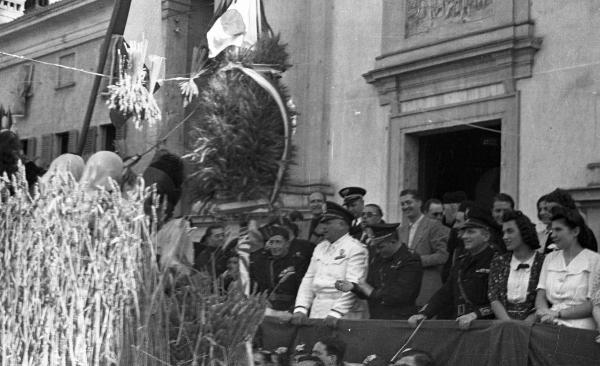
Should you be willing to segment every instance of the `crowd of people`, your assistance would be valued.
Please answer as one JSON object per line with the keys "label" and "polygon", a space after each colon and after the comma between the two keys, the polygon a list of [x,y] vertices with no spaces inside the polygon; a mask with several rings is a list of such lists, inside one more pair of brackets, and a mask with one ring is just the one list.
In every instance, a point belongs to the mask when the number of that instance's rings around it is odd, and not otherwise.
{"label": "crowd of people", "polygon": [[[297,325],[305,324],[309,318],[320,319],[328,326],[335,327],[340,319],[403,319],[415,326],[425,319],[454,319],[459,328],[467,330],[475,319],[513,320],[544,323],[588,329],[600,329],[600,256],[595,236],[567,190],[556,189],[537,200],[538,218],[545,228],[537,233],[535,223],[516,207],[513,199],[505,193],[496,194],[491,209],[469,200],[464,192],[448,192],[441,197],[424,200],[416,189],[405,189],[398,194],[404,219],[402,223],[388,223],[380,206],[373,203],[365,204],[366,190],[359,187],[346,187],[339,191],[341,204],[328,200],[322,192],[313,192],[309,197],[310,219],[305,220],[300,212],[277,215],[269,222],[231,241],[226,242],[226,226],[218,224],[208,227],[203,237],[184,254],[190,267],[214,275],[224,293],[233,285],[241,282],[245,270],[252,290],[268,293],[267,314]],[[93,189],[110,189],[111,180],[126,185],[123,161],[114,153],[103,151],[95,154],[86,162],[72,154],[63,155],[50,164],[49,173],[26,166],[27,180],[49,179],[54,171],[63,169]],[[159,199],[156,219],[162,223],[168,222],[181,195],[183,164],[180,158],[168,153],[158,154],[143,175],[148,185],[155,184]],[[11,132],[2,132],[0,136],[1,148],[0,173],[15,174],[17,167],[19,139]],[[245,243],[247,256],[239,252]]]}
{"label": "crowd of people", "polygon": [[[556,189],[537,200],[538,218],[546,228],[539,233],[531,219],[515,208],[514,201],[508,194],[495,195],[492,209],[468,200],[464,192],[449,192],[440,200],[432,199],[425,201],[416,190],[408,189],[400,192],[400,204],[405,219],[402,224],[385,222],[380,205],[363,203],[367,192],[358,186],[339,190],[342,205],[329,201],[319,192],[311,193],[309,201],[312,217],[307,233],[302,237],[297,230],[303,219],[296,213],[277,219],[259,228],[265,243],[250,254],[249,273],[254,289],[270,293],[268,315],[277,316],[294,324],[304,324],[308,318],[322,319],[326,325],[335,326],[340,319],[405,319],[415,326],[424,319],[455,319],[460,329],[468,329],[474,319],[514,320],[554,324],[596,330],[600,325],[600,258],[595,237],[567,191]],[[207,269],[207,250],[217,262],[226,263],[226,244],[212,241],[215,235],[223,236],[224,226],[209,229],[204,241],[197,246],[197,269]]]}

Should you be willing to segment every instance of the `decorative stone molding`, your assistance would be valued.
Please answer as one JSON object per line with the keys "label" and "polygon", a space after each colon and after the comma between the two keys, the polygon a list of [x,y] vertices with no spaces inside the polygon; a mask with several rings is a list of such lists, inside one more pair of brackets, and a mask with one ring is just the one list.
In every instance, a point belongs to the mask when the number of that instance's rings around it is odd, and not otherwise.
{"label": "decorative stone molding", "polygon": [[[527,23],[493,30],[489,33],[480,33],[448,40],[444,42],[408,49],[378,57],[375,68],[362,76],[377,88],[382,105],[395,100],[399,103],[417,97],[426,97],[436,94],[441,94],[481,87],[504,82],[506,91],[514,90],[514,81],[531,76],[534,54],[541,46],[541,38],[533,37],[533,24]],[[518,36],[519,33],[528,34],[525,36]],[[402,111],[398,106],[395,110]]]}

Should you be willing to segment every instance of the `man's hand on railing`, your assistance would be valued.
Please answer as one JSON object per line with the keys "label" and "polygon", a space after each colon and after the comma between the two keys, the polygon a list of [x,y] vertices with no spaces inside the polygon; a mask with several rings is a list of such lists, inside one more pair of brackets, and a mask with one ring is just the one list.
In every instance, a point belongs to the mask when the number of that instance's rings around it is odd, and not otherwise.
{"label": "man's hand on railing", "polygon": [[416,315],[412,315],[408,320],[408,322],[411,326],[415,327],[422,321],[427,319],[427,316],[423,314],[414,314]]}
{"label": "man's hand on railing", "polygon": [[473,321],[477,319],[477,314],[473,312],[469,313],[461,316],[456,319],[458,323],[459,328],[462,330],[468,330],[472,322]]}
{"label": "man's hand on railing", "polygon": [[290,320],[290,323],[294,325],[303,325],[307,323],[308,321],[307,315],[301,312],[294,312]]}
{"label": "man's hand on railing", "polygon": [[327,316],[324,320],[324,324],[328,327],[333,328],[337,328],[338,318],[331,316]]}

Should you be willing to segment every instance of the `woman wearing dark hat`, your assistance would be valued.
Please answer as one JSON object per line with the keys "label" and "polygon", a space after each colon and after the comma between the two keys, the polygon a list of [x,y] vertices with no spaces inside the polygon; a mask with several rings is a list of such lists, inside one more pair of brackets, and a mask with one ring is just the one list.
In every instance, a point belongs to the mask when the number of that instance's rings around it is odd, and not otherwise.
{"label": "woman wearing dark hat", "polygon": [[531,220],[520,211],[509,211],[503,215],[503,239],[509,252],[494,257],[491,264],[488,296],[496,318],[503,320],[513,319],[535,321],[535,305],[536,289],[543,261],[544,255],[538,252],[539,243],[535,227]]}
{"label": "woman wearing dark hat", "polygon": [[453,266],[447,282],[438,290],[424,307],[420,310],[419,314],[414,315],[409,318],[409,323],[415,327],[420,321],[437,316],[456,320],[460,328],[464,330],[468,329],[472,321],[478,319],[492,318],[493,314],[488,299],[488,279],[490,271],[490,264],[495,252],[490,246],[491,232],[490,222],[488,218],[489,212],[483,217],[476,216],[476,212],[469,212],[468,218],[459,230],[464,244],[465,252],[457,258],[457,263]]}
{"label": "woman wearing dark hat", "polygon": [[592,304],[590,300],[593,294],[594,287],[593,278],[600,269],[600,254],[589,249],[590,242],[587,236],[586,224],[577,210],[555,207],[552,210],[552,239],[559,249],[546,255],[541,271],[536,300],[536,315],[540,322],[594,330],[596,326],[592,316]]}

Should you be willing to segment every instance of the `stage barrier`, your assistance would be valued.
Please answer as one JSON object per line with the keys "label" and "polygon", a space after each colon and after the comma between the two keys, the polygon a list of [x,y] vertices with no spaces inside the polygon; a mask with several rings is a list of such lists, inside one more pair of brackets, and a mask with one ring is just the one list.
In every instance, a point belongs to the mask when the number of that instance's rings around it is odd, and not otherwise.
{"label": "stage barrier", "polygon": [[[422,349],[432,354],[438,366],[496,366],[500,365],[513,366],[541,366],[554,365],[583,366],[600,365],[600,344],[595,343],[594,338],[598,333],[593,331],[538,324],[530,324],[514,321],[482,321],[474,321],[469,331],[460,331],[455,321],[426,321],[421,327],[410,343],[409,347]],[[263,349],[272,350],[282,346],[292,349],[298,344],[306,344],[309,348],[320,338],[336,335],[347,343],[346,362],[359,363],[368,355],[376,354],[389,359],[403,345],[414,330],[406,321],[364,320],[363,321],[341,320],[336,329],[326,328],[319,320],[310,320],[308,325],[298,327],[267,317],[261,325],[257,335],[257,342]]]}

